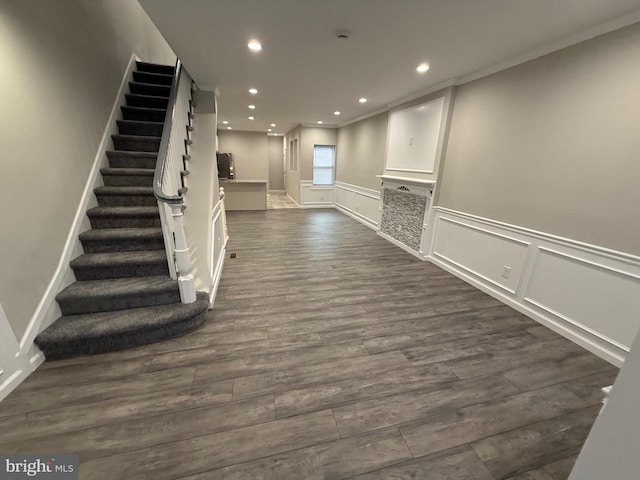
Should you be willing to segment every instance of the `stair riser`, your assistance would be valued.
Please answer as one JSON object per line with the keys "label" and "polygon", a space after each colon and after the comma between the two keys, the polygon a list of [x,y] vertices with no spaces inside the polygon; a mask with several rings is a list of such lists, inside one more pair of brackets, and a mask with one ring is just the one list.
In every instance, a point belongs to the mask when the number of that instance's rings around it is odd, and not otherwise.
{"label": "stair riser", "polygon": [[118,156],[117,152],[114,152],[110,155],[108,155],[109,163],[110,168],[140,168],[155,169],[157,159],[156,157],[150,158],[144,157]]}
{"label": "stair riser", "polygon": [[153,186],[153,176],[125,175],[103,175],[104,186],[138,186],[149,187]]}
{"label": "stair riser", "polygon": [[63,315],[71,315],[102,312],[159,305],[163,305],[180,302],[179,292],[177,290],[157,293],[150,295],[139,295],[116,296],[96,298],[89,297],[80,299],[62,299],[58,301]]}
{"label": "stair riser", "polygon": [[155,108],[166,109],[168,105],[168,98],[160,97],[149,97],[151,96],[144,97],[128,94],[126,94],[126,100],[128,106],[140,107]]}
{"label": "stair riser", "polygon": [[206,322],[206,311],[192,317],[167,325],[137,332],[128,332],[118,335],[103,336],[99,339],[84,340],[79,342],[60,342],[53,344],[41,344],[36,341],[47,360],[55,360],[75,357],[83,355],[93,355],[136,347],[180,336],[196,329]]}
{"label": "stair riser", "polygon": [[142,84],[130,82],[130,92],[133,94],[164,97],[168,98],[170,95],[170,87],[156,85]]}
{"label": "stair riser", "polygon": [[72,267],[77,281],[95,280],[99,280],[115,278],[122,278],[169,275],[168,267],[166,261],[160,264],[134,265],[127,265],[91,267]]}
{"label": "stair riser", "polygon": [[96,229],[111,228],[143,228],[152,227],[156,228],[161,226],[160,218],[159,217],[90,217],[90,221],[92,228]]}
{"label": "stair riser", "polygon": [[152,64],[141,62],[137,62],[136,69],[139,72],[146,72],[173,75],[176,69],[172,66]]}
{"label": "stair riser", "polygon": [[163,110],[143,110],[133,109],[129,107],[121,107],[122,113],[125,120],[143,121],[154,122],[164,122],[166,112]]}
{"label": "stair riser", "polygon": [[165,246],[162,238],[156,238],[158,239],[133,240],[91,241],[82,241],[83,249],[85,253],[107,253],[131,251],[147,251],[164,250]]}
{"label": "stair riser", "polygon": [[127,195],[118,196],[114,195],[103,195],[97,194],[96,196],[99,206],[109,207],[112,206],[153,206],[157,205],[157,199],[152,195],[139,196]]}
{"label": "stair riser", "polygon": [[132,123],[125,121],[117,120],[120,135],[138,135],[143,136],[158,137],[158,138],[162,136],[163,124],[155,123],[151,124],[141,123]]}
{"label": "stair riser", "polygon": [[146,152],[158,152],[160,144],[160,138],[150,137],[141,139],[139,138],[132,139],[114,135],[112,139],[115,150]]}
{"label": "stair riser", "polygon": [[165,74],[149,73],[151,72],[133,71],[133,77],[135,82],[151,84],[171,86],[173,78],[170,76],[162,76]]}

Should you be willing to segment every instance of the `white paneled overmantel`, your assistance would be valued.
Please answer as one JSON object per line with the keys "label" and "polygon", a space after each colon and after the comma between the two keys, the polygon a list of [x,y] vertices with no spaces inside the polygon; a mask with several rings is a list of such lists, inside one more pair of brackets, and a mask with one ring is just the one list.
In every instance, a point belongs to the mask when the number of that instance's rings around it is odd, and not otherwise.
{"label": "white paneled overmantel", "polygon": [[382,189],[380,206],[381,210],[381,216],[378,234],[419,258],[424,259],[424,247],[427,236],[429,214],[436,181],[389,175],[380,175]]}
{"label": "white paneled overmantel", "polygon": [[427,102],[393,111],[390,113],[387,146],[386,171],[391,171],[421,173],[430,174],[434,173],[436,166],[439,139],[445,102],[445,97],[441,96]]}

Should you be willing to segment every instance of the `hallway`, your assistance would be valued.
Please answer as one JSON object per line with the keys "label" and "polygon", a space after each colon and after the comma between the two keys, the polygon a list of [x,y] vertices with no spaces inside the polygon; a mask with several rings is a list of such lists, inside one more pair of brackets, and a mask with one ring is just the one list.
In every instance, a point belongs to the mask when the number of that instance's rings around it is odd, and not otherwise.
{"label": "hallway", "polygon": [[601,399],[600,388],[613,383],[617,369],[430,263],[422,262],[376,235],[374,231],[333,210],[294,209],[228,213],[230,241],[220,288],[210,319],[201,329],[183,337],[127,351],[45,364],[0,404],[0,451],[79,453],[81,479],[363,479],[414,478],[434,480],[565,479],[598,412]]}
{"label": "hallway", "polygon": [[273,191],[268,193],[267,194],[267,209],[279,209],[300,208],[286,193]]}

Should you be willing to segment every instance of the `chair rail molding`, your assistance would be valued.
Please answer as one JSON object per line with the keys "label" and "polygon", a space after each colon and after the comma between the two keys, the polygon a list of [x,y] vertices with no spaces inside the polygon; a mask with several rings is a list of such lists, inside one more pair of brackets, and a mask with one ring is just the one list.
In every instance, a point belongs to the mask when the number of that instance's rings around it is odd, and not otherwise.
{"label": "chair rail molding", "polygon": [[640,325],[640,257],[522,227],[440,207],[434,207],[433,225],[427,259],[617,366],[623,363]]}

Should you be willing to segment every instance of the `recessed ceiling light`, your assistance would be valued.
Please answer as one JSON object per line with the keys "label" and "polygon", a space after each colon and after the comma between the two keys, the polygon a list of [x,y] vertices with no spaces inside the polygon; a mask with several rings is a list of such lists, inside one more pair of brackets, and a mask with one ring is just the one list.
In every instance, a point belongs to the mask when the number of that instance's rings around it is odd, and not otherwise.
{"label": "recessed ceiling light", "polygon": [[255,105],[248,105],[248,108],[252,110],[256,108]]}
{"label": "recessed ceiling light", "polygon": [[428,64],[424,63],[421,64],[417,66],[419,67],[416,68],[417,72],[422,73],[424,73],[428,71],[430,67],[429,66]]}
{"label": "recessed ceiling light", "polygon": [[273,130],[270,128],[268,128],[267,131],[270,132]]}
{"label": "recessed ceiling light", "polygon": [[250,120],[254,120],[254,117],[253,116],[249,116],[248,119]]}
{"label": "recessed ceiling light", "polygon": [[323,124],[323,121],[317,121],[317,124]]}
{"label": "recessed ceiling light", "polygon": [[229,122],[225,120],[221,122],[224,124],[227,125]]}
{"label": "recessed ceiling light", "polygon": [[262,50],[262,46],[260,42],[254,39],[251,39],[248,44],[248,48],[252,51],[257,52]]}
{"label": "recessed ceiling light", "polygon": [[228,130],[231,130],[233,128],[231,127],[227,127]]}
{"label": "recessed ceiling light", "polygon": [[335,116],[337,116],[341,115],[341,112],[339,111],[335,111],[333,112]]}
{"label": "recessed ceiling light", "polygon": [[249,91],[250,94],[254,94],[254,95],[258,93],[258,90],[254,88],[250,88]]}
{"label": "recessed ceiling light", "polygon": [[271,123],[270,126],[272,127],[276,127],[276,124],[275,123]]}
{"label": "recessed ceiling light", "polygon": [[367,99],[363,97],[364,98],[360,98],[359,101],[359,103],[366,103],[367,101]]}

